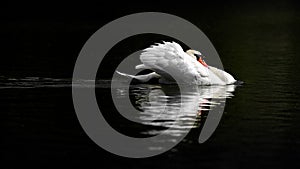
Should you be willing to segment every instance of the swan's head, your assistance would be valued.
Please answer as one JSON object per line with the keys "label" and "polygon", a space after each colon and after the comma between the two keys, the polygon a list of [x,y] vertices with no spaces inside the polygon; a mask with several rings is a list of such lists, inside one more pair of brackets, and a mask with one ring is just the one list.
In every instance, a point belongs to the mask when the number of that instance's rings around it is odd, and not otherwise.
{"label": "swan's head", "polygon": [[208,66],[204,60],[203,59],[204,56],[198,51],[190,49],[191,50],[187,50],[186,53],[197,60],[199,62],[203,65],[203,66],[208,67]]}

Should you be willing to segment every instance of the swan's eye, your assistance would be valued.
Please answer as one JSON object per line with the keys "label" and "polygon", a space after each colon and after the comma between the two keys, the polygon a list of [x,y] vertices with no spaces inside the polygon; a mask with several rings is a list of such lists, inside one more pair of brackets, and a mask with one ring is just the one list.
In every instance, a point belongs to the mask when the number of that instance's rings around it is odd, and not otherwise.
{"label": "swan's eye", "polygon": [[198,54],[193,54],[195,55],[197,60],[200,60],[198,59],[202,56]]}

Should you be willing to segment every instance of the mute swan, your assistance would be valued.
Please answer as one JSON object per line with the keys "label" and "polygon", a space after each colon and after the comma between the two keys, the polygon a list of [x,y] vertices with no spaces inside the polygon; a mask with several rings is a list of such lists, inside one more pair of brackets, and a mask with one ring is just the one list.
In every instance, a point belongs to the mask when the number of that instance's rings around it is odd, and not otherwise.
{"label": "mute swan", "polygon": [[137,69],[149,69],[154,72],[144,75],[131,75],[117,71],[116,72],[120,75],[135,79],[142,82],[147,82],[154,78],[159,78],[159,83],[174,83],[176,78],[177,83],[184,83],[198,85],[223,85],[232,84],[237,81],[228,73],[224,71],[214,67],[208,65],[203,59],[203,55],[199,51],[193,50],[187,50],[185,53],[182,48],[178,43],[174,42],[166,42],[162,43],[159,43],[143,50],[143,52],[140,56],[141,64],[134,67]]}

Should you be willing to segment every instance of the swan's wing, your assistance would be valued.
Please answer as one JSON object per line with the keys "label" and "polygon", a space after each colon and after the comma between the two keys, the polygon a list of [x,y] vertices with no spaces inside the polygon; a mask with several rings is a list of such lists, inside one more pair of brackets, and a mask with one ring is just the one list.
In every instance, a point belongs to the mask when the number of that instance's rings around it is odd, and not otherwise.
{"label": "swan's wing", "polygon": [[150,74],[140,75],[132,75],[124,73],[122,73],[118,71],[116,71],[116,73],[122,76],[132,79],[136,79],[142,82],[147,82],[154,78],[160,78],[160,75],[155,72],[149,73]]}
{"label": "swan's wing", "polygon": [[157,44],[150,47],[144,50],[140,57],[141,62],[147,67],[153,70],[159,74],[164,78],[169,79],[177,79],[182,82],[191,83],[198,82],[202,79],[207,79],[208,73],[204,66],[200,64],[193,58],[184,52],[181,46],[174,42],[165,42],[162,44]]}

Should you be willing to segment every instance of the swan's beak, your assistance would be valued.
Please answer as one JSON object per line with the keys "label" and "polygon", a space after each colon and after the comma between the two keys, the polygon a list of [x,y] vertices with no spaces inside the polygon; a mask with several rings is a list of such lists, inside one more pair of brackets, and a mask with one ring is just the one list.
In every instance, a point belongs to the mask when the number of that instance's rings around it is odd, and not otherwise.
{"label": "swan's beak", "polygon": [[208,67],[208,66],[204,60],[200,57],[198,61],[199,62],[203,65],[203,66]]}

